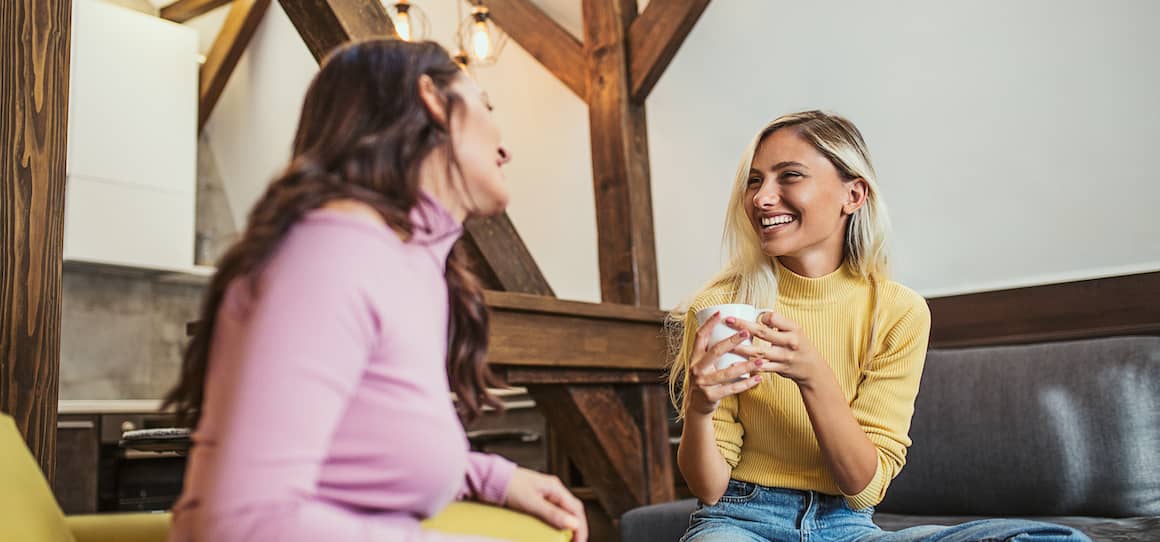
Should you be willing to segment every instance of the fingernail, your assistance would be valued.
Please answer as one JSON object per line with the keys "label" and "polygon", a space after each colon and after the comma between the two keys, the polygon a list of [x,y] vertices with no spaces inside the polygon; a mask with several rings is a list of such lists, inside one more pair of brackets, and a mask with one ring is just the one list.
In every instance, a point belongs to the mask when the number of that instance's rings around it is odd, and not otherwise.
{"label": "fingernail", "polygon": [[743,339],[748,339],[749,337],[749,332],[747,331],[744,331],[740,332],[740,337]]}
{"label": "fingernail", "polygon": [[764,360],[760,359],[758,359],[755,361],[755,365],[758,367],[762,367],[764,364]]}
{"label": "fingernail", "polygon": [[725,322],[730,325],[732,325],[736,323],[736,319],[733,317],[728,317],[730,318],[726,318]]}
{"label": "fingernail", "polygon": [[755,383],[759,383],[762,381],[762,377],[760,375],[756,375],[753,379]]}
{"label": "fingernail", "polygon": [[577,519],[573,517],[569,516],[565,522],[567,528],[572,529],[578,529],[579,523]]}
{"label": "fingernail", "polygon": [[714,313],[713,317],[717,317],[721,314],[720,311],[718,311]]}

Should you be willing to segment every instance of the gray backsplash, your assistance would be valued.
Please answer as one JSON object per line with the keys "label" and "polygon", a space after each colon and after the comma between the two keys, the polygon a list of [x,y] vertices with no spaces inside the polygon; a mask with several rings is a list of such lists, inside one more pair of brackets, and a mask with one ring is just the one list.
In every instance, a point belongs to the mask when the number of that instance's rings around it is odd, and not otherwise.
{"label": "gray backsplash", "polygon": [[156,276],[97,269],[65,269],[62,284],[62,306],[60,399],[159,399],[176,381],[185,342],[185,324],[196,319],[204,286],[195,284],[177,283]]}
{"label": "gray backsplash", "polygon": [[[65,265],[62,284],[62,306],[60,400],[127,399],[159,399],[175,383],[186,341],[185,324],[197,318],[204,286],[190,281],[181,282],[154,273],[89,265]],[[236,229],[211,149],[202,137],[198,150],[197,215],[197,264],[210,265],[234,239]]]}

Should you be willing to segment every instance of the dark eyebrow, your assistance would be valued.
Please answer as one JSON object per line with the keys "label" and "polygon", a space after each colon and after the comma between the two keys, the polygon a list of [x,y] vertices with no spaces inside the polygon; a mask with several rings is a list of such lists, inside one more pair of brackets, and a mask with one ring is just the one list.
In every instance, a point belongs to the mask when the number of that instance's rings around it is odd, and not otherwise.
{"label": "dark eyebrow", "polygon": [[803,164],[795,161],[784,161],[774,165],[769,169],[772,171],[777,171],[785,168],[792,167],[797,167],[805,169],[809,169]]}

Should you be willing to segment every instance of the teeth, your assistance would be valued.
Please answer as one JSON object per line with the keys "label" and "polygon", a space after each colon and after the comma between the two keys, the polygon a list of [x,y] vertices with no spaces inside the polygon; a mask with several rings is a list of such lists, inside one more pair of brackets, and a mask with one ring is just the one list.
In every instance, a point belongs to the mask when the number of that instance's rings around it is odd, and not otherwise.
{"label": "teeth", "polygon": [[793,221],[794,217],[790,215],[779,215],[774,217],[766,217],[762,218],[761,222],[762,226],[772,226],[776,225],[785,224]]}

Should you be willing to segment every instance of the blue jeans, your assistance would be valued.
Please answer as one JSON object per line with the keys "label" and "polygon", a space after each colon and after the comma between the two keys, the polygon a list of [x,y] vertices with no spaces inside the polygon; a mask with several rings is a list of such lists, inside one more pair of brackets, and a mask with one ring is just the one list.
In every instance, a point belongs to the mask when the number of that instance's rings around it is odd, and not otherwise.
{"label": "blue jeans", "polygon": [[884,532],[872,522],[873,508],[858,510],[851,508],[842,497],[822,494],[816,492],[771,488],[730,479],[725,495],[714,505],[699,504],[690,521],[690,527],[680,542],[741,542],[745,541],[808,542],[990,542],[1010,541],[1023,542],[1091,542],[1087,536],[1069,527],[1033,521],[1004,519],[982,520],[951,527],[937,526],[918,526],[895,532]]}

